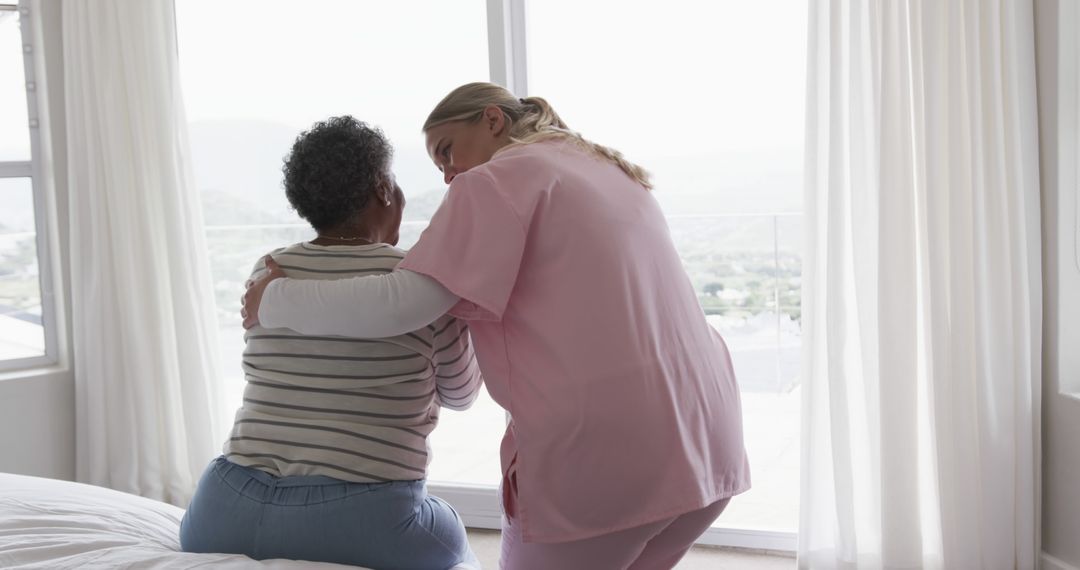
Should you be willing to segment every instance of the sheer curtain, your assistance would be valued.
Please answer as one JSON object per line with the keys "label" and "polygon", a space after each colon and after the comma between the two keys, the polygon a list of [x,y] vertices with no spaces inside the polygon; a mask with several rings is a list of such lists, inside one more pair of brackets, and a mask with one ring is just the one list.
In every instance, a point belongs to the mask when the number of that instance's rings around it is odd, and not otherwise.
{"label": "sheer curtain", "polygon": [[185,506],[198,477],[220,445],[223,422],[217,390],[216,324],[199,200],[192,181],[185,120],[179,85],[173,4],[171,0],[99,0],[65,2],[62,8],[70,191],[72,310],[77,411],[77,479]]}
{"label": "sheer curtain", "polygon": [[802,504],[799,568],[1035,568],[1037,557],[1041,319],[1039,188],[1032,5],[1030,0],[812,0],[810,10],[806,184],[807,240],[804,267],[804,390]]}

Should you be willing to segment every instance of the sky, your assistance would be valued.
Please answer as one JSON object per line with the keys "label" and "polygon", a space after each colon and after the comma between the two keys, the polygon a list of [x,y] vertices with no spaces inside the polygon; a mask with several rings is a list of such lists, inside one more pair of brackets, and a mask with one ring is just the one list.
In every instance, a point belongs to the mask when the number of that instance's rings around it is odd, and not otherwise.
{"label": "sky", "polygon": [[[696,203],[709,203],[709,211],[768,210],[792,211],[801,208],[801,173],[806,46],[806,0],[668,0],[661,2],[602,0],[544,0],[527,3],[529,94],[547,97],[570,127],[599,142],[619,149],[655,173],[659,197],[675,212],[694,212]],[[451,89],[465,82],[489,79],[486,0],[308,0],[302,3],[273,0],[177,0],[181,72],[189,121],[196,123],[215,121],[269,122],[300,130],[327,116],[348,113],[383,128],[396,146],[404,168],[396,172],[406,192],[442,185],[437,170],[422,166],[425,156],[420,126],[430,109]]]}
{"label": "sky", "polygon": [[529,89],[559,102],[559,111],[582,132],[595,132],[632,152],[644,154],[708,154],[719,151],[802,147],[806,48],[806,0],[707,1],[701,0],[667,0],[660,2],[627,2],[623,0],[542,0],[529,3]]}
{"label": "sky", "polygon": [[24,79],[23,55],[18,13],[9,11],[0,11],[0,111],[0,161],[29,160],[29,144],[27,102]]}
{"label": "sky", "polygon": [[428,111],[450,90],[463,82],[488,80],[485,1],[410,0],[401,2],[358,0],[307,0],[302,3],[273,0],[177,0],[181,71],[189,120],[228,119],[252,119],[280,122],[300,129],[330,115],[349,113],[383,128],[397,146],[424,147],[420,127]]}

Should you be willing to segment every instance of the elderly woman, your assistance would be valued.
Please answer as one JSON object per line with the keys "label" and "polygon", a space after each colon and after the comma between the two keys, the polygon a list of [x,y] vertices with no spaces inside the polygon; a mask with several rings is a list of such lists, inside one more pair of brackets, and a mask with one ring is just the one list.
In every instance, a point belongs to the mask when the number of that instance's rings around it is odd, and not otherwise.
{"label": "elderly woman", "polygon": [[[460,517],[446,502],[426,494],[427,438],[438,422],[440,407],[465,410],[475,400],[481,380],[464,321],[445,315],[429,325],[395,337],[366,340],[302,334],[289,329],[255,327],[247,330],[243,364],[248,385],[223,455],[213,461],[204,474],[181,526],[181,545],[184,551],[241,553],[257,559],[283,558],[351,564],[376,568],[448,568],[460,563],[475,564]],[[405,255],[396,245],[405,200],[390,171],[392,148],[380,131],[345,115],[320,122],[298,137],[283,167],[286,195],[291,205],[315,230],[317,238],[276,250],[270,256],[293,279],[322,280],[390,273]],[[252,275],[263,272],[264,261],[258,261]]]}

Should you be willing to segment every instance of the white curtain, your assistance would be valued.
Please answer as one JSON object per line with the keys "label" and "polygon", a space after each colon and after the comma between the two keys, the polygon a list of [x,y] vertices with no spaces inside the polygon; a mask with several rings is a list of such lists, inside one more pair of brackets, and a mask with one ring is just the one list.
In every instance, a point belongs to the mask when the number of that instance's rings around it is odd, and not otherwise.
{"label": "white curtain", "polygon": [[1037,563],[1041,344],[1041,277],[1033,16],[1031,0],[811,0],[810,7],[806,184],[807,238],[804,266],[804,389],[802,507],[799,550],[799,568],[1035,568]]}
{"label": "white curtain", "polygon": [[186,506],[199,474],[220,447],[223,420],[217,389],[217,346],[214,307],[199,200],[193,182],[178,71],[174,8],[171,0],[80,0],[63,3],[64,73],[70,190],[71,270],[77,413],[77,479]]}

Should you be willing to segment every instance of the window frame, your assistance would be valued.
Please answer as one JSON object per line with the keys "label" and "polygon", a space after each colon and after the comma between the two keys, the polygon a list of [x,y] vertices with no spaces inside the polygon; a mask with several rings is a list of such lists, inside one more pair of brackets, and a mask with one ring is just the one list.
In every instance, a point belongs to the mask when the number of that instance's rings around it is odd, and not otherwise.
{"label": "window frame", "polygon": [[45,104],[41,99],[44,90],[38,89],[35,37],[33,30],[35,16],[27,0],[21,0],[16,4],[0,2],[0,12],[18,12],[20,33],[24,62],[24,85],[26,90],[28,125],[30,144],[30,159],[22,161],[0,161],[0,179],[15,178],[30,178],[34,208],[36,254],[38,266],[38,284],[42,310],[42,323],[44,339],[44,354],[37,356],[0,360],[0,374],[57,365],[60,361],[56,297],[59,290],[54,280],[53,255],[51,248],[48,197],[45,190],[45,171],[43,166],[41,132],[44,127],[41,110]]}

